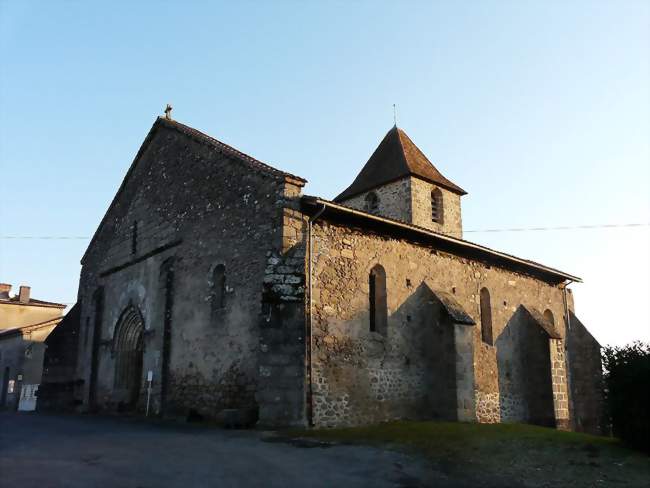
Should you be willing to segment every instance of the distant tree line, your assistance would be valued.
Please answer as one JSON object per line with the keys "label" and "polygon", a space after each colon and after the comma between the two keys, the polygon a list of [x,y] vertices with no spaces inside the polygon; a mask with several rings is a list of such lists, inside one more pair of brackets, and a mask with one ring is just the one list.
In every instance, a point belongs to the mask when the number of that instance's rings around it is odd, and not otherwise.
{"label": "distant tree line", "polygon": [[650,344],[637,341],[622,347],[604,347],[603,352],[603,360],[606,402],[608,419],[611,425],[613,434],[631,446],[650,453]]}

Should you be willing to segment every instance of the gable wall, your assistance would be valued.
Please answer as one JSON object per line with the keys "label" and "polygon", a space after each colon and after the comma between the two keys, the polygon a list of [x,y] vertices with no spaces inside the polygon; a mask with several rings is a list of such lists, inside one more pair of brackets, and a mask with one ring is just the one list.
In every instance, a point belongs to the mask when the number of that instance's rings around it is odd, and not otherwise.
{"label": "gable wall", "polygon": [[[506,405],[500,402],[500,383],[496,347],[482,343],[480,331],[479,291],[486,286],[491,294],[494,339],[496,343],[520,304],[553,312],[562,335],[563,300],[561,290],[537,279],[438,252],[426,246],[380,235],[329,222],[317,221],[314,227],[314,356],[314,419],[316,425],[354,425],[400,418],[423,418],[434,417],[497,422]],[[386,337],[368,330],[368,273],[377,262],[385,268],[387,279],[388,309],[388,333]],[[437,314],[428,289],[449,292],[475,320],[476,326],[445,325],[441,315]],[[456,377],[450,388],[444,378],[431,382],[444,371],[454,368]],[[455,335],[455,350],[450,346],[453,342],[449,335]],[[469,342],[463,342],[463,334],[469,334]],[[462,360],[462,355],[469,355],[470,361]],[[450,404],[456,408],[438,408]]]}
{"label": "gable wall", "polygon": [[[78,299],[82,306],[78,376],[85,380],[81,397],[88,408],[95,307],[93,295],[101,286],[104,294],[101,337],[97,336],[98,358],[97,407],[113,409],[122,398],[114,388],[115,363],[112,342],[120,315],[130,304],[138,309],[144,320],[144,356],[140,408],[144,405],[144,383],[148,369],[154,373],[152,411],[185,414],[191,409],[206,417],[216,417],[224,407],[254,408],[257,373],[258,332],[266,254],[278,250],[282,243],[282,209],[285,204],[285,182],[252,169],[244,163],[230,159],[172,129],[159,127],[135,168],[88,253],[83,265]],[[165,353],[164,338],[166,283],[160,267],[169,259],[173,260],[172,297],[169,352]],[[218,263],[226,266],[225,309],[215,311],[212,306],[213,288],[212,272]],[[169,369],[166,404],[161,406],[161,380],[165,361]],[[138,221],[138,241],[136,255],[131,250],[132,223]]]}

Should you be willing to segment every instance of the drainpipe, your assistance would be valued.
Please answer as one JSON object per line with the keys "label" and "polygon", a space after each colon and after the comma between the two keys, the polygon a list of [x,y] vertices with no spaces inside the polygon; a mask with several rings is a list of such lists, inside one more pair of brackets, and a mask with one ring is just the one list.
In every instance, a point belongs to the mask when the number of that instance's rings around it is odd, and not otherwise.
{"label": "drainpipe", "polygon": [[313,266],[312,224],[321,216],[326,209],[326,205],[324,203],[322,207],[308,220],[308,289],[309,311],[309,353],[308,357],[309,363],[309,386],[308,421],[310,426],[313,426],[313,365],[312,361],[313,341],[313,309],[312,290]]}

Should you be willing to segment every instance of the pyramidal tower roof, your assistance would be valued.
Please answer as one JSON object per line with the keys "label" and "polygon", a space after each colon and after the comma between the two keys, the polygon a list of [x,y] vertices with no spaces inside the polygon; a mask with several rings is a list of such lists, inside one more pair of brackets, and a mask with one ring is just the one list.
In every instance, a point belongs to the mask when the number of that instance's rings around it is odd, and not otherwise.
{"label": "pyramidal tower roof", "polygon": [[468,193],[443,176],[404,132],[395,125],[386,135],[356,178],[350,186],[333,200],[342,201],[382,185],[410,176],[417,177],[440,186],[460,195]]}

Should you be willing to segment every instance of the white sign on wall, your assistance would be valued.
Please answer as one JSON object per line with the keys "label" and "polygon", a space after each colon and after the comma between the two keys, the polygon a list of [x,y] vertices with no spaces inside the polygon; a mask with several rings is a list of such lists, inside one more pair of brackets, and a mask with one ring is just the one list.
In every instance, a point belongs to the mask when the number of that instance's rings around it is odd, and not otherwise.
{"label": "white sign on wall", "polygon": [[37,401],[36,393],[38,389],[39,385],[37,384],[31,384],[29,385],[22,385],[19,402],[18,409],[20,411],[34,411],[36,408],[36,399]]}

